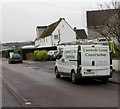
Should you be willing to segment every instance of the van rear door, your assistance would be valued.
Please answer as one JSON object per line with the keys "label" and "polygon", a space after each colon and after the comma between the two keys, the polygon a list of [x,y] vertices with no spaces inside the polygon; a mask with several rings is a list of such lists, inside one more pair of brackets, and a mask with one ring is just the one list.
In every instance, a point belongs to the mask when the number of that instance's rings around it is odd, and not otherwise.
{"label": "van rear door", "polygon": [[95,46],[89,45],[81,45],[81,70],[82,76],[95,76],[96,74],[96,55],[93,55],[96,53],[96,49]]}
{"label": "van rear door", "polygon": [[98,75],[102,76],[106,75],[110,75],[110,59],[109,46],[104,46],[96,45],[96,49],[98,49],[99,53],[100,54],[96,56],[96,75],[97,75],[100,76]]}
{"label": "van rear door", "polygon": [[110,63],[109,48],[108,46],[100,45],[82,45],[81,48],[81,62],[82,72],[82,76],[99,76],[110,75]]}

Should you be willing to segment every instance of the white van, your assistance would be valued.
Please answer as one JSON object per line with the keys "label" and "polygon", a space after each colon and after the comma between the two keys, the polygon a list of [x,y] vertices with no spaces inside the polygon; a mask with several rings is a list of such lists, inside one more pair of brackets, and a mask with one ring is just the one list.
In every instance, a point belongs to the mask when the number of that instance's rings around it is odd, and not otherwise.
{"label": "white van", "polygon": [[56,78],[60,78],[61,75],[65,75],[66,76],[71,77],[73,83],[75,83],[78,79],[83,78],[94,78],[102,80],[105,84],[108,80],[108,79],[112,77],[112,63],[110,54],[109,50],[109,46],[105,45],[65,45],[67,46],[62,46],[62,48],[58,50],[57,59],[56,58],[55,70]]}

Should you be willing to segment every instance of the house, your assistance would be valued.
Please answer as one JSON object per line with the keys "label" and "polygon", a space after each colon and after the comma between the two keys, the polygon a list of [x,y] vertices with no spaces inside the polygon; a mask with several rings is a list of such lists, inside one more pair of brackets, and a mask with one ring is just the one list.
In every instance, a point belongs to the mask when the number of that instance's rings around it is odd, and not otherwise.
{"label": "house", "polygon": [[35,40],[35,46],[38,47],[51,47],[59,45],[57,44],[65,43],[73,41],[77,40],[76,39],[76,33],[72,27],[68,24],[64,18],[60,18],[59,20],[47,26],[37,26],[36,30],[37,34],[37,38]]}
{"label": "house", "polygon": [[115,14],[117,11],[113,9],[110,9],[106,10],[101,10],[87,11],[86,15],[87,13],[87,25],[88,35],[88,39],[94,39],[104,37],[99,33],[101,32],[97,32],[98,29],[103,31],[106,32],[106,27],[105,26],[107,22],[111,19],[112,19],[112,18]]}
{"label": "house", "polygon": [[39,39],[41,35],[45,30],[47,27],[48,26],[37,26],[36,30],[37,36],[37,38],[35,40],[35,44],[36,46],[39,45],[40,41]]}

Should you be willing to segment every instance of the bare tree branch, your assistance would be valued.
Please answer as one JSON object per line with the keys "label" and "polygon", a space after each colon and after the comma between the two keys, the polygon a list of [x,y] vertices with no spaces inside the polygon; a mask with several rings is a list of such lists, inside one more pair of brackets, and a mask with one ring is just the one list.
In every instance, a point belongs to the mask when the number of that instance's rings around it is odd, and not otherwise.
{"label": "bare tree branch", "polygon": [[[105,4],[105,6],[108,11],[110,10],[112,14],[110,14],[109,18],[103,15],[102,17],[105,21],[102,25],[102,27],[98,27],[97,25],[94,25],[94,28],[96,31],[97,32],[107,39],[108,41],[112,38],[113,38],[117,41],[114,41],[115,45],[115,48],[119,50],[120,52],[120,46],[119,48],[120,44],[120,0],[119,2],[113,1],[115,2],[111,2],[111,4]],[[103,5],[100,5],[101,10],[103,10]]]}

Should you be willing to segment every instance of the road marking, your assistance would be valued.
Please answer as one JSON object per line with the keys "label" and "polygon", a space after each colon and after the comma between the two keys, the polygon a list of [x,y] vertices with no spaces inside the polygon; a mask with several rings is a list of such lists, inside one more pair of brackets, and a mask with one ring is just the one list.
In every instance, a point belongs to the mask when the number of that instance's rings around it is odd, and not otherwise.
{"label": "road marking", "polygon": [[24,99],[26,105],[30,105],[31,104],[30,100],[26,99]]}
{"label": "road marking", "polygon": [[29,105],[31,104],[31,102],[27,102],[24,104]]}
{"label": "road marking", "polygon": [[28,109],[27,105],[25,105],[24,99],[15,92],[10,86],[4,78],[2,78],[2,82],[3,84],[9,91],[17,100],[25,109]]}

